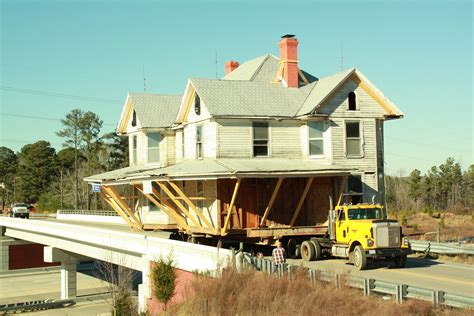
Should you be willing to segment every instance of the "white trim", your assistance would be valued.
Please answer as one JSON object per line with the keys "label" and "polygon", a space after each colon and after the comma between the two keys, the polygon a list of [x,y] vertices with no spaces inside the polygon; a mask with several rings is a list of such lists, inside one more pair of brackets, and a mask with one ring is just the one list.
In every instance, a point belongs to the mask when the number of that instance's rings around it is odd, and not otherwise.
{"label": "white trim", "polygon": [[[365,156],[364,140],[363,131],[364,133],[363,126],[363,122],[362,120],[354,119],[345,119],[344,122],[343,133],[344,141],[344,150],[345,158],[350,159],[357,159],[364,158]],[[348,155],[347,150],[347,123],[358,123],[359,125],[359,135],[360,143],[359,141],[360,147],[360,155]]]}

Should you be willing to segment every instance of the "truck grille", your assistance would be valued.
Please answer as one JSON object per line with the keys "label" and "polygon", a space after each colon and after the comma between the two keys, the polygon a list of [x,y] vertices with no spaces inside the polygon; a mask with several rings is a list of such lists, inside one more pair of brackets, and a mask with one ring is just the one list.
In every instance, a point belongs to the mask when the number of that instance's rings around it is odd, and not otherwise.
{"label": "truck grille", "polygon": [[384,223],[377,223],[375,229],[376,248],[394,248],[400,246],[400,229],[398,224]]}

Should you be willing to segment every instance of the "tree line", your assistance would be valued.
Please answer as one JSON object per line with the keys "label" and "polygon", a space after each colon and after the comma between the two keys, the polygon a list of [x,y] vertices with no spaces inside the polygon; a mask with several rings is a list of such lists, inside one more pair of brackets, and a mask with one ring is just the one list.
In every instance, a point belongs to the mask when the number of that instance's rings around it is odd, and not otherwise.
{"label": "tree line", "polygon": [[403,210],[422,210],[431,211],[448,210],[466,213],[471,212],[474,207],[474,165],[472,165],[466,170],[462,170],[461,164],[453,158],[448,158],[444,163],[438,166],[433,166],[423,174],[420,170],[416,169],[412,171],[407,177],[402,174],[395,176],[386,176],[386,199],[387,205],[392,211]]}
{"label": "tree line", "polygon": [[0,184],[4,184],[0,188],[1,208],[4,209],[12,203],[18,202],[29,203],[37,203],[38,209],[52,211],[59,209],[87,209],[103,207],[98,197],[90,189],[90,185],[81,180],[85,177],[95,174],[128,166],[128,140],[112,132],[102,133],[103,122],[98,115],[90,111],[86,112],[79,109],[74,109],[61,120],[62,129],[55,133],[63,139],[63,148],[58,151],[48,142],[43,140],[23,146],[18,153],[6,147],[0,147]]}

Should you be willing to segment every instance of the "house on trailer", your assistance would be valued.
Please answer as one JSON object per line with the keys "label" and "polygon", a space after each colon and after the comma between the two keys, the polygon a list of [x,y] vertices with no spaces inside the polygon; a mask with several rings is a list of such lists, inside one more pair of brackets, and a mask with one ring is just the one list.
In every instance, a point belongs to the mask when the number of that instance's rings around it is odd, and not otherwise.
{"label": "house on trailer", "polygon": [[88,177],[87,181],[101,184],[103,198],[132,227],[138,229],[170,229],[196,236],[225,236],[230,234],[246,238],[268,238],[278,236],[316,234],[326,220],[331,198],[335,201],[342,193],[352,197],[353,203],[375,201],[384,203],[384,121],[403,117],[403,113],[390,101],[358,69],[352,68],[321,79],[299,68],[297,51],[298,41],[293,35],[286,35],[279,41],[280,57],[265,55],[241,64],[233,60],[225,64],[226,74],[222,79],[189,78],[183,95],[176,96],[130,93],[127,97],[117,129],[118,134],[129,137],[130,167]]}

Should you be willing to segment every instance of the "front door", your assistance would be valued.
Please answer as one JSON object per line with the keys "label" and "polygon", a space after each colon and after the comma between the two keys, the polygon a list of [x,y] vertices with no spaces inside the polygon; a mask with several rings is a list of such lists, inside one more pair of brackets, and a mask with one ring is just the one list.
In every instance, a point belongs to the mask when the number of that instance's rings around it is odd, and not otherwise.
{"label": "front door", "polygon": [[350,236],[349,225],[348,221],[345,217],[345,214],[343,210],[339,210],[337,215],[335,216],[338,216],[336,222],[336,239],[337,243],[341,243],[346,244],[350,241]]}

